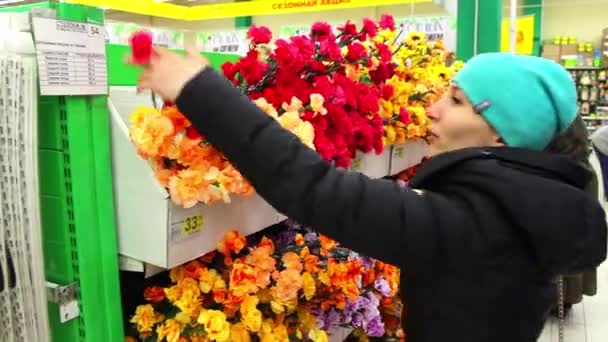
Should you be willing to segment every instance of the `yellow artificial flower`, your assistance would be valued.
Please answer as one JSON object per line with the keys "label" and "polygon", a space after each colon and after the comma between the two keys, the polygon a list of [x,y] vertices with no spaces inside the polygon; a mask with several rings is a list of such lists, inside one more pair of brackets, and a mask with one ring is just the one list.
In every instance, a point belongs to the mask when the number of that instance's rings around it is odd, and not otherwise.
{"label": "yellow artificial flower", "polygon": [[206,294],[210,293],[213,288],[216,281],[219,277],[219,276],[218,272],[214,269],[210,269],[205,272],[202,275],[199,283],[199,287],[202,292],[202,293]]}
{"label": "yellow artificial flower", "polygon": [[200,314],[198,318],[198,323],[204,326],[206,333],[210,340],[215,341],[221,342],[225,342],[229,340],[230,336],[231,327],[229,322],[227,322],[227,317],[223,312],[215,310],[203,310]]}
{"label": "yellow artificial flower", "polygon": [[324,98],[321,94],[315,93],[310,95],[310,104],[314,112],[322,115],[326,115],[327,114],[327,110],[324,106]]}
{"label": "yellow artificial flower", "polygon": [[307,272],[303,273],[303,290],[304,296],[307,300],[311,300],[314,296],[316,292],[316,284],[315,280],[311,274]]}
{"label": "yellow artificial flower", "polygon": [[129,322],[136,324],[138,332],[144,334],[152,332],[154,325],[162,321],[164,318],[160,313],[156,313],[152,305],[149,304],[145,305],[141,305],[136,308],[136,313]]}
{"label": "yellow artificial flower", "polygon": [[232,325],[230,335],[230,341],[233,342],[251,342],[251,337],[249,332],[246,327],[241,323],[236,324]]}
{"label": "yellow artificial flower", "polygon": [[276,110],[273,106],[272,104],[268,103],[266,99],[262,97],[253,101],[259,108],[270,116],[274,118],[278,118],[278,114]]}
{"label": "yellow artificial flower", "polygon": [[320,329],[316,328],[317,329],[312,329],[309,334],[309,338],[314,342],[329,342],[329,338],[326,332]]}
{"label": "yellow artificial flower", "polygon": [[158,342],[163,341],[165,338],[167,342],[178,342],[180,338],[183,327],[181,323],[176,320],[172,319],[168,319],[165,323],[157,328]]}
{"label": "yellow artificial flower", "polygon": [[177,307],[183,312],[187,314],[191,317],[197,317],[199,314],[202,308],[200,295],[200,291],[197,286],[195,292],[191,289],[185,289],[183,292],[181,297],[176,301],[173,304]]}
{"label": "yellow artificial flower", "polygon": [[262,316],[262,312],[257,309],[257,306],[259,302],[258,298],[255,296],[246,296],[241,304],[240,310],[242,319],[241,319],[249,331],[257,332],[261,329],[263,314]]}
{"label": "yellow artificial flower", "polygon": [[290,104],[284,103],[282,105],[283,110],[287,112],[294,112],[299,113],[303,108],[303,104],[301,100],[294,96],[291,98],[291,102]]}

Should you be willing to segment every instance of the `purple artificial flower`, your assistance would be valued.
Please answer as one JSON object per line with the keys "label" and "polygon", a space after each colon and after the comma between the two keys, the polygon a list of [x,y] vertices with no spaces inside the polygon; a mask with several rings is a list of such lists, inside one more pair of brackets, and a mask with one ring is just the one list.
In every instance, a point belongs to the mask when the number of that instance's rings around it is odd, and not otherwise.
{"label": "purple artificial flower", "polygon": [[278,250],[284,249],[285,248],[291,244],[293,245],[296,234],[294,231],[290,231],[288,230],[280,233],[274,242]]}
{"label": "purple artificial flower", "polygon": [[377,315],[369,321],[367,323],[364,327],[364,330],[367,336],[372,337],[381,337],[385,335],[385,328],[384,324],[380,315]]}
{"label": "purple artificial flower", "polygon": [[343,315],[339,312],[333,308],[326,312],[321,311],[317,311],[314,313],[316,317],[316,323],[317,327],[326,331],[330,331],[337,328],[343,324]]}
{"label": "purple artificial flower", "polygon": [[374,288],[383,296],[388,298],[391,294],[391,290],[390,285],[386,279],[383,278],[377,279],[374,284]]}
{"label": "purple artificial flower", "polygon": [[304,237],[306,242],[311,242],[319,240],[319,235],[313,232],[307,232]]}

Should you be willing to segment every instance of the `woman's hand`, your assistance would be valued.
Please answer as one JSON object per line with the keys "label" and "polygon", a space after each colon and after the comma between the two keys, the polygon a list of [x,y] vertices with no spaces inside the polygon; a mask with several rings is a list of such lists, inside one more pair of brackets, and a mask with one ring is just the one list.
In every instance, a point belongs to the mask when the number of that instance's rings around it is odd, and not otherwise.
{"label": "woman's hand", "polygon": [[[138,89],[143,90],[150,90],[160,95],[164,100],[168,100],[174,102],[181,92],[185,85],[205,68],[208,66],[208,61],[196,51],[188,48],[185,56],[180,55],[163,48],[155,46],[149,64],[144,66],[144,70],[138,80]],[[129,58],[127,62],[131,62]]]}

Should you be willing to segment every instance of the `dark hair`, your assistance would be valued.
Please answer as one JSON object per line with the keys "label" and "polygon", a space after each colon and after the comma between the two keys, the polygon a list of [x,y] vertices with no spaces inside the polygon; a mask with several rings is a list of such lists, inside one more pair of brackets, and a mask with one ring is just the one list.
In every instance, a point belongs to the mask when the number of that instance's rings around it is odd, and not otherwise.
{"label": "dark hair", "polygon": [[575,120],[565,132],[553,138],[553,139],[545,149],[546,152],[564,155],[580,163],[587,164],[590,153],[590,142],[587,128],[581,116],[577,116]]}

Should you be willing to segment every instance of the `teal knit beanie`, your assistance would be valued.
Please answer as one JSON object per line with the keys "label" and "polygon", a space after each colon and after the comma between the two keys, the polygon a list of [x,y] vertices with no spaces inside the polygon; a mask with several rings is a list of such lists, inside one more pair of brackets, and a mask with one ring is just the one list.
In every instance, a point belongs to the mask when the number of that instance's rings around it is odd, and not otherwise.
{"label": "teal knit beanie", "polygon": [[454,82],[467,96],[476,109],[494,128],[507,146],[539,150],[543,150],[556,135],[566,130],[575,119],[578,111],[576,89],[573,79],[563,67],[556,63],[543,58],[505,53],[490,53],[479,55],[470,60],[455,76]]}

